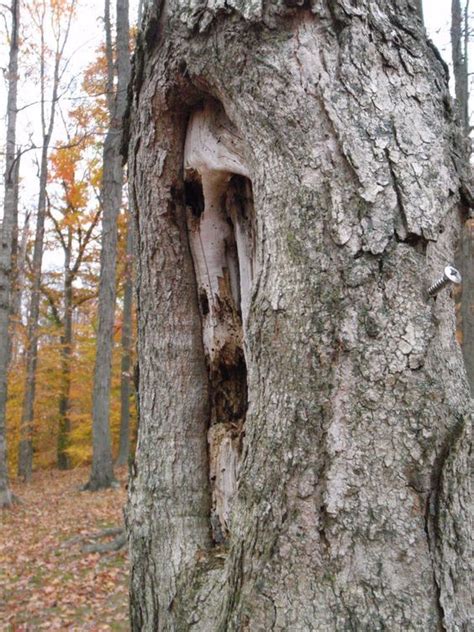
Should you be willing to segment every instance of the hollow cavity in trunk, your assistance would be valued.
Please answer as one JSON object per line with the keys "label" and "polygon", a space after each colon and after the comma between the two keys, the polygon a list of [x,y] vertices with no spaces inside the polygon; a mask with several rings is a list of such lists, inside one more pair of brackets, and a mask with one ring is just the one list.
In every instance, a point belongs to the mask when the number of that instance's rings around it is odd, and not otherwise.
{"label": "hollow cavity in trunk", "polygon": [[254,221],[252,190],[247,169],[240,153],[239,138],[221,109],[208,105],[193,114],[189,122],[185,150],[185,191],[189,239],[195,270],[202,323],[203,346],[209,374],[210,392],[210,422],[208,434],[209,456],[209,472],[212,494],[212,507],[211,522],[214,541],[219,544],[224,541],[231,528],[232,501],[236,490],[241,457],[247,401],[247,373],[245,357],[245,334],[253,275]]}

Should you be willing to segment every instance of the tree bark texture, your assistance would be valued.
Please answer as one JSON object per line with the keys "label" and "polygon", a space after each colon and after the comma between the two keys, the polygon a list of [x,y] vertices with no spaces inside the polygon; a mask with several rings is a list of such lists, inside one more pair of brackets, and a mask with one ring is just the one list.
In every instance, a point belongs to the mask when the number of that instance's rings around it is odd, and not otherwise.
{"label": "tree bark texture", "polygon": [[[93,406],[93,457],[91,473],[87,488],[93,490],[110,487],[114,482],[112,451],[109,422],[110,394],[112,363],[113,331],[115,310],[116,286],[117,219],[122,203],[123,173],[122,158],[120,154],[122,134],[122,119],[125,112],[127,100],[127,89],[130,73],[128,0],[117,0],[117,34],[116,39],[117,61],[117,86],[114,100],[109,99],[110,115],[110,126],[104,142],[102,187],[101,191],[102,213],[102,230],[99,295],[97,348],[94,375]],[[113,60],[109,49],[108,66],[113,68]],[[110,22],[105,28],[110,31]]]}
{"label": "tree bark texture", "polygon": [[135,60],[130,126],[129,165],[138,236],[139,434],[127,515],[131,552],[131,618],[133,630],[467,630],[469,617],[469,435],[472,407],[461,351],[455,339],[455,311],[449,288],[430,299],[427,288],[453,259],[462,214],[461,179],[454,166],[454,129],[445,66],[425,37],[414,2],[323,0],[292,2],[170,0],[148,8]]}
{"label": "tree bark texture", "polygon": [[12,496],[9,488],[6,431],[6,414],[8,374],[8,369],[11,353],[11,339],[10,332],[13,256],[18,200],[17,196],[18,186],[18,171],[14,162],[19,160],[16,156],[16,129],[17,107],[18,57],[19,47],[18,38],[20,19],[20,0],[12,0],[11,7],[12,22],[8,74],[7,123],[5,167],[5,188],[3,218],[1,229],[0,258],[0,508],[11,504]]}
{"label": "tree bark texture", "polygon": [[117,465],[122,466],[128,463],[130,452],[130,398],[132,382],[131,378],[132,328],[133,306],[133,265],[135,241],[132,221],[132,216],[129,214],[127,227],[126,248],[126,256],[122,324],[122,342],[121,373],[120,396],[121,400],[120,419],[119,451],[117,459]]}
{"label": "tree bark texture", "polygon": [[458,253],[459,265],[463,278],[462,293],[460,301],[461,321],[461,342],[463,350],[464,361],[472,395],[474,396],[474,219],[470,218],[464,223],[460,245]]}

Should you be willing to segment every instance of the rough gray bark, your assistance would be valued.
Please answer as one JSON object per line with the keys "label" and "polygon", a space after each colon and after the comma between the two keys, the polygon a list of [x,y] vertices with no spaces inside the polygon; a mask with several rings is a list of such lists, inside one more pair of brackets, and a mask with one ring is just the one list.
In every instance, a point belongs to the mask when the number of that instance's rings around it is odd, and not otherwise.
{"label": "rough gray bark", "polygon": [[423,24],[424,22],[423,4],[423,0],[415,0],[414,4],[418,13],[420,19]]}
{"label": "rough gray bark", "polygon": [[[110,389],[112,362],[113,331],[116,291],[115,287],[117,236],[117,219],[122,201],[123,173],[122,160],[120,153],[122,132],[122,121],[127,102],[127,90],[130,74],[128,0],[117,0],[117,32],[116,39],[117,61],[117,86],[115,96],[111,98],[110,81],[109,77],[109,96],[110,126],[104,143],[102,187],[101,191],[102,213],[102,232],[99,295],[97,347],[94,374],[93,409],[93,458],[90,479],[85,487],[91,491],[108,487],[115,483],[113,467],[109,420]],[[107,35],[107,51],[108,67],[113,68],[112,52],[110,47],[111,37]],[[109,0],[106,0],[106,32],[110,32]]]}
{"label": "rough gray bark", "polygon": [[130,452],[130,410],[131,376],[132,329],[133,301],[133,268],[134,246],[135,244],[132,219],[129,215],[127,227],[126,248],[126,254],[122,324],[122,343],[121,376],[120,395],[121,401],[119,447],[119,451],[117,459],[117,465],[122,466],[128,463]]}
{"label": "rough gray bark", "polygon": [[460,247],[458,253],[459,269],[461,270],[463,279],[462,290],[462,294],[460,300],[460,320],[461,340],[465,365],[472,395],[474,396],[474,219],[470,218],[464,222],[460,243]]}
{"label": "rough gray bark", "polygon": [[[169,0],[149,8],[135,60],[129,150],[130,175],[138,228],[139,434],[128,509],[131,556],[131,620],[133,630],[458,630],[469,629],[468,577],[469,573],[468,456],[472,407],[461,352],[456,342],[454,306],[448,289],[429,299],[426,289],[452,259],[460,228],[462,182],[454,166],[453,125],[445,66],[426,40],[413,3],[407,0],[282,2]],[[232,506],[226,533],[219,535],[214,514],[217,492],[211,450],[229,466],[237,453],[237,481],[226,499]],[[226,452],[214,441],[217,426],[230,427],[238,417],[232,405],[239,393],[247,401],[242,449]],[[247,249],[238,223],[253,206],[254,251]],[[235,358],[223,354],[241,339],[246,366],[237,373]],[[235,247],[240,268],[240,288],[234,289]],[[251,291],[245,291],[242,270],[251,269]],[[248,252],[251,266],[242,266],[242,253]],[[238,216],[238,191],[246,188]],[[203,262],[214,264],[205,280]],[[223,342],[216,365],[216,341]]]}
{"label": "rough gray bark", "polygon": [[72,0],[65,18],[66,24],[63,31],[55,32],[55,45],[51,94],[49,102],[46,92],[46,59],[48,47],[46,43],[46,10],[45,5],[40,6],[41,18],[39,25],[41,42],[40,61],[40,79],[41,93],[40,97],[41,115],[42,142],[39,172],[39,190],[36,214],[36,225],[31,275],[32,283],[30,302],[28,311],[25,386],[20,427],[20,436],[18,460],[18,474],[25,482],[31,479],[33,464],[34,404],[35,403],[37,356],[39,333],[39,319],[46,210],[46,193],[48,177],[48,158],[49,148],[54,128],[61,76],[61,66],[70,30],[76,0]]}
{"label": "rough gray bark", "polygon": [[9,488],[8,471],[6,429],[6,414],[8,375],[8,369],[11,353],[10,327],[13,251],[13,245],[15,237],[15,219],[17,215],[17,208],[18,172],[15,166],[16,148],[17,90],[18,78],[18,55],[19,49],[18,38],[20,19],[20,0],[12,0],[11,7],[12,24],[10,38],[10,49],[8,73],[7,121],[5,168],[5,188],[3,216],[1,230],[0,257],[0,508],[12,505],[12,496]]}

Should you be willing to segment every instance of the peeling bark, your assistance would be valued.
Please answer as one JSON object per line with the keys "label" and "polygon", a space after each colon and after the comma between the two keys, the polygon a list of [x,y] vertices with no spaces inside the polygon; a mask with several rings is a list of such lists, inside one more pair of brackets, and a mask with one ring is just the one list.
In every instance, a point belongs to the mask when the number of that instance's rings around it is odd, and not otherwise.
{"label": "peeling bark", "polygon": [[[149,6],[135,64],[131,110],[129,161],[139,240],[138,286],[140,387],[139,435],[127,516],[131,548],[131,621],[134,630],[410,630],[467,630],[467,450],[472,408],[461,352],[456,342],[454,306],[448,289],[431,299],[425,289],[452,260],[460,229],[462,180],[454,164],[453,123],[445,69],[424,35],[414,2],[240,2],[176,0]],[[231,438],[216,422],[212,363],[228,345],[233,364],[242,347],[246,370],[245,434],[238,466]],[[244,289],[235,216],[235,193],[228,189],[237,176],[251,189],[253,209],[249,288]],[[225,480],[223,496],[210,478],[223,461],[235,473],[236,483]],[[213,512],[216,508],[224,539],[217,541]]]}

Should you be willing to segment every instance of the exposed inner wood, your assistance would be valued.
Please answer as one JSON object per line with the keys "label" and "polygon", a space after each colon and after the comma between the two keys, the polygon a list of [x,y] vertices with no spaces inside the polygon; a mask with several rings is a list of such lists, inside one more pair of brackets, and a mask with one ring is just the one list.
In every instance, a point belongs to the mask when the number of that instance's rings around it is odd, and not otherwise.
{"label": "exposed inner wood", "polygon": [[214,541],[220,544],[230,531],[232,503],[238,478],[244,422],[247,408],[247,380],[244,347],[245,324],[248,317],[253,273],[254,230],[252,190],[243,156],[242,141],[219,106],[207,104],[190,117],[185,148],[186,198],[189,238],[197,282],[204,349],[209,373],[211,406],[210,425],[208,434],[209,454],[209,473],[212,491],[212,514],[211,519]]}

